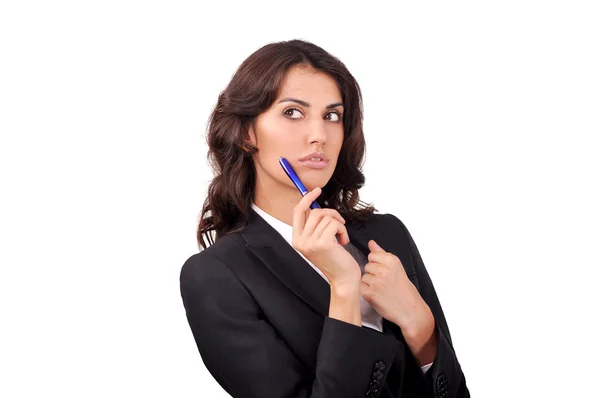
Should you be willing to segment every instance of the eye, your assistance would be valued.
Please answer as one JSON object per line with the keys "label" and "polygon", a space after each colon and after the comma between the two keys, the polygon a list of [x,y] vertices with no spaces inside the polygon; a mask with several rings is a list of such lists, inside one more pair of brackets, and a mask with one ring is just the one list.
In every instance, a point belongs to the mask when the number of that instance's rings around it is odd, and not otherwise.
{"label": "eye", "polygon": [[294,113],[294,111],[302,115],[302,114],[299,109],[293,108],[288,108],[282,113],[286,116],[292,119],[298,119],[301,117],[293,117]]}
{"label": "eye", "polygon": [[333,120],[330,118],[327,119],[330,120],[330,121],[338,123],[342,121],[342,116],[339,112],[335,111],[336,112],[330,112],[326,115],[334,115],[333,118]]}
{"label": "eye", "polygon": [[[285,116],[291,119],[300,119],[303,115],[301,111],[299,109],[295,108],[287,108],[283,113]],[[335,111],[332,111],[327,113],[325,118],[330,121],[336,123],[338,123],[342,121],[342,116],[339,112]]]}

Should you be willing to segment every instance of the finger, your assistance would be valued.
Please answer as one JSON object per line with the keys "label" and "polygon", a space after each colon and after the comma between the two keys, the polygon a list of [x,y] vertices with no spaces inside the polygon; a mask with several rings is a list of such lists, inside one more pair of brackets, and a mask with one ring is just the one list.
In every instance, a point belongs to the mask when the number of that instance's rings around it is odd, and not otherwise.
{"label": "finger", "polygon": [[313,235],[315,230],[320,223],[323,218],[323,213],[318,210],[322,210],[320,209],[309,210],[306,211],[307,216],[306,221],[303,227],[302,236],[309,237]]}
{"label": "finger", "polygon": [[338,224],[338,231],[336,235],[339,244],[344,245],[348,244],[350,242],[349,235],[346,228],[343,224]]}
{"label": "finger", "polygon": [[[330,216],[325,215],[325,216],[320,219],[318,224],[314,229],[312,236],[315,240],[320,239],[324,232],[327,228],[332,222],[336,222],[336,220]],[[307,228],[305,228],[306,232]]]}
{"label": "finger", "polygon": [[367,274],[367,273],[363,275],[361,279],[362,283],[366,283],[365,284],[370,287],[373,286],[375,279],[375,277],[371,274]]}
{"label": "finger", "polygon": [[299,202],[294,208],[293,213],[293,237],[299,237],[303,232],[306,221],[307,215],[307,211],[310,211],[310,205],[319,195],[321,191],[319,187],[317,187],[306,194]]}
{"label": "finger", "polygon": [[338,211],[334,209],[325,208],[321,208],[319,209],[309,209],[310,214],[311,213],[315,212],[316,213],[330,216],[336,219],[340,222],[344,224],[347,222],[345,220]]}
{"label": "finger", "polygon": [[[323,230],[323,233],[319,236],[327,235],[323,238],[327,240],[330,239],[330,234],[332,234],[339,244],[344,245],[349,244],[349,238],[347,230],[343,224],[342,224],[336,219],[331,218]],[[317,233],[315,230],[315,234]],[[330,225],[335,224],[332,226]]]}
{"label": "finger", "polygon": [[309,191],[304,195],[303,195],[298,204],[298,205],[303,211],[306,210],[311,210],[310,206],[311,206],[312,202],[317,199],[320,195],[322,191],[323,190],[319,187],[315,187],[313,190]]}
{"label": "finger", "polygon": [[[306,236],[311,236],[325,217],[329,217],[330,219],[334,219],[345,224],[345,221],[337,211],[333,209],[315,209],[311,210],[305,224],[303,234]],[[316,236],[317,237],[321,235],[325,227],[324,225]]]}
{"label": "finger", "polygon": [[369,262],[377,263],[382,264],[382,263],[386,263],[388,257],[388,253],[386,252],[370,252],[367,257]]}
{"label": "finger", "polygon": [[339,236],[338,237],[338,242],[343,246],[347,245],[350,241],[349,236],[347,233],[345,235]]}
{"label": "finger", "polygon": [[321,237],[328,240],[337,238],[338,242],[343,245],[347,244],[349,241],[349,237],[345,226],[336,220],[332,220],[324,231]]}
{"label": "finger", "polygon": [[360,287],[360,293],[363,298],[368,301],[367,298],[368,297],[370,296],[370,286],[364,282],[362,281],[361,280]]}
{"label": "finger", "polygon": [[370,262],[366,264],[364,268],[365,272],[373,275],[376,275],[377,269],[378,269],[377,264]]}
{"label": "finger", "polygon": [[378,245],[374,240],[370,240],[368,243],[369,248],[371,252],[385,252],[385,250]]}
{"label": "finger", "polygon": [[333,209],[321,209],[326,211],[328,215],[330,215],[340,222],[340,223],[345,224],[346,222],[345,220],[337,210]]}

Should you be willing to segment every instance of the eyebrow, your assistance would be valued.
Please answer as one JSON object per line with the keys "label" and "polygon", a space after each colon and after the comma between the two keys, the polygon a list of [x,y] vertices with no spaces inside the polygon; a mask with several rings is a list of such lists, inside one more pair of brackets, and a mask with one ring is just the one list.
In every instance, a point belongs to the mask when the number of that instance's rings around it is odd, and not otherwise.
{"label": "eyebrow", "polygon": [[[279,103],[286,102],[294,102],[304,106],[308,107],[312,106],[309,103],[298,99],[286,97],[279,101]],[[338,106],[342,106],[343,108],[343,102],[337,102],[339,103],[334,103],[326,106],[326,109],[329,109],[334,108]]]}

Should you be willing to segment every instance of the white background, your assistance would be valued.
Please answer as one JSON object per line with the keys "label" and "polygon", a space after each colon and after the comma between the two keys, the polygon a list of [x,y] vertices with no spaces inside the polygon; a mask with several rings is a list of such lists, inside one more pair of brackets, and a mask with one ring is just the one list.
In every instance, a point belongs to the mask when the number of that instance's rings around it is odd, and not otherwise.
{"label": "white background", "polygon": [[0,397],[227,397],[203,365],[187,323],[179,291],[179,270],[186,259],[198,251],[194,231],[210,178],[204,136],[208,114],[237,67],[251,53],[269,42],[298,38],[311,40],[341,59],[358,80],[364,95],[367,156],[362,199],[402,219],[413,235],[437,289],[471,393],[477,397],[600,396],[597,385],[599,348],[597,340],[599,240],[600,14],[593,1],[418,2],[415,6],[366,2],[259,2],[239,4],[223,2],[123,1],[53,2],[4,1],[0,7],[0,87],[1,263]]}

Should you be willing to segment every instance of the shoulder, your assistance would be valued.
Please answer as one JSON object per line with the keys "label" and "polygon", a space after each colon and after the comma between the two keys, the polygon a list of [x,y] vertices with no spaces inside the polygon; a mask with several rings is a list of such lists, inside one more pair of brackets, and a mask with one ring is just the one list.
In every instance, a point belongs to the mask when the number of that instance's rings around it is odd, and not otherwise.
{"label": "shoulder", "polygon": [[205,249],[188,257],[185,261],[181,268],[180,275],[180,281],[182,284],[187,283],[193,283],[195,284],[209,282],[221,278],[230,278],[234,276],[227,263],[227,259],[231,253],[239,252],[245,245],[241,236],[236,233],[221,237],[213,244]]}
{"label": "shoulder", "polygon": [[212,245],[198,253],[190,256],[183,264],[180,274],[180,293],[189,323],[196,338],[200,339],[214,338],[215,334],[222,332],[211,325],[234,319],[245,319],[254,320],[258,319],[260,308],[245,285],[231,267],[237,259],[226,254],[237,249],[236,237],[224,236]]}
{"label": "shoulder", "polygon": [[220,238],[212,245],[198,253],[192,255],[186,260],[181,268],[179,283],[180,283],[180,293],[189,318],[205,321],[217,317],[222,313],[255,316],[258,307],[248,289],[247,284],[243,282],[235,267],[237,262],[248,264],[247,256],[243,239],[239,234],[235,233]]}
{"label": "shoulder", "polygon": [[405,224],[395,215],[391,213],[373,213],[369,219],[364,223],[364,227],[369,228],[382,229],[389,230],[392,232],[401,232],[404,234],[406,230]]}
{"label": "shoulder", "polygon": [[377,241],[378,237],[383,243],[387,243],[390,248],[396,247],[398,251],[403,250],[402,248],[412,251],[416,250],[416,246],[410,232],[403,221],[398,217],[391,213],[374,213],[369,220],[365,222],[364,227],[360,227],[359,232],[362,228]]}

